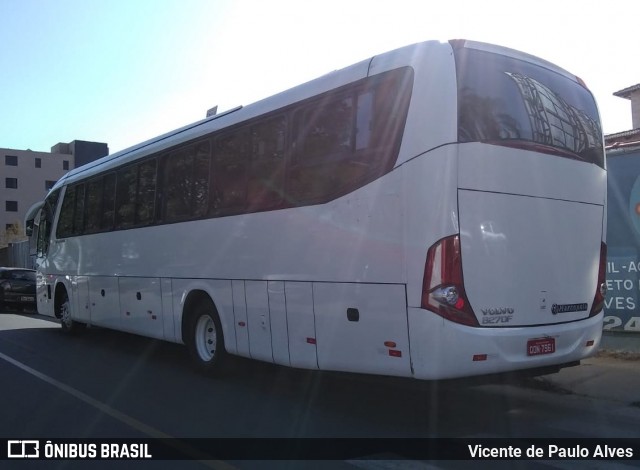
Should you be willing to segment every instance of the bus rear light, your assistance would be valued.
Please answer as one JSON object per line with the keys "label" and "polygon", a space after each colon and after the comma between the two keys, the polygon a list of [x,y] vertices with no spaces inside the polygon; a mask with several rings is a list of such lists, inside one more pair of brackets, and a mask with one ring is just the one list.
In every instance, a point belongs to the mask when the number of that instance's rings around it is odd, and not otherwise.
{"label": "bus rear light", "polygon": [[429,248],[426,261],[424,274],[421,307],[431,311],[453,322],[471,326],[480,326],[467,300],[463,282],[460,244],[458,234],[442,239]]}
{"label": "bus rear light", "polygon": [[472,360],[475,362],[482,361],[486,361],[488,356],[486,355],[488,354],[475,354],[477,355],[473,355]]}
{"label": "bus rear light", "polygon": [[606,281],[606,269],[607,247],[605,243],[601,242],[600,256],[598,277],[595,294],[590,315],[590,317],[594,316],[600,313],[604,307],[604,303],[607,290]]}

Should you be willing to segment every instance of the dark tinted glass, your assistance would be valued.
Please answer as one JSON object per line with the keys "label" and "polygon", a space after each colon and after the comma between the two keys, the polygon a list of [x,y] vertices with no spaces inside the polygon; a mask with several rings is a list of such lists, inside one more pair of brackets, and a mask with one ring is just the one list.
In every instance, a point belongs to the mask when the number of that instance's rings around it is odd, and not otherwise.
{"label": "dark tinted glass", "polygon": [[164,213],[164,219],[169,222],[201,217],[205,215],[207,211],[209,190],[209,177],[210,155],[208,142],[201,142],[170,153],[164,159],[164,198],[165,202]]}
{"label": "dark tinted glass", "polygon": [[291,204],[300,205],[324,202],[348,193],[381,176],[392,168],[395,161],[407,113],[413,81],[412,69],[404,68],[385,73],[343,90],[323,95],[316,100],[312,100],[294,114],[294,146],[291,162],[287,170],[287,199]]}
{"label": "dark tinted glass", "polygon": [[78,184],[75,188],[76,193],[75,200],[75,204],[76,206],[74,214],[73,234],[76,235],[82,233],[83,229],[84,208],[85,198],[85,188],[84,184]]}
{"label": "dark tinted glass", "polygon": [[115,205],[116,177],[116,173],[111,173],[104,176],[103,201],[103,212],[101,224],[101,230],[107,230],[112,229],[114,225]]}
{"label": "dark tinted glass", "polygon": [[148,161],[144,162],[139,165],[139,176],[137,197],[136,204],[136,214],[135,221],[137,225],[148,225],[152,223],[154,219],[155,211],[156,172],[156,160],[153,159]]}
{"label": "dark tinted glass", "polygon": [[61,208],[56,231],[57,238],[64,238],[72,235],[73,231],[73,227],[75,203],[75,196],[76,194],[74,186],[67,186]]}
{"label": "dark tinted glass", "polygon": [[102,214],[103,188],[103,178],[101,177],[91,181],[87,184],[86,205],[85,230],[89,233],[100,230],[100,226]]}
{"label": "dark tinted glass", "polygon": [[125,228],[132,227],[135,222],[135,206],[137,187],[137,166],[133,165],[117,171],[116,200],[116,213],[115,222],[116,228]]}
{"label": "dark tinted glass", "polygon": [[326,202],[355,190],[391,171],[397,158],[412,91],[413,70],[405,67],[370,77],[293,104],[273,112],[216,132],[206,137],[120,168],[82,183],[67,187],[57,231],[58,237],[125,229],[141,226],[265,211]]}
{"label": "dark tinted glass", "polygon": [[250,212],[253,208],[261,210],[276,206],[281,202],[284,188],[285,144],[286,120],[283,115],[260,123],[251,127],[251,135],[252,147],[250,169],[247,188],[247,197]]}
{"label": "dark tinted glass", "polygon": [[249,164],[250,152],[248,130],[242,129],[223,136],[215,140],[213,173],[214,189],[211,211],[212,215],[223,215],[229,213],[240,213],[244,211],[247,197],[247,168]]}
{"label": "dark tinted glass", "polygon": [[588,90],[575,81],[541,66],[493,53],[467,49],[455,49],[458,78],[458,138],[460,142],[482,141],[496,144],[522,146],[530,149],[577,159],[604,166],[604,156],[600,123],[595,101]]}
{"label": "dark tinted glass", "polygon": [[9,274],[9,279],[17,280],[22,281],[35,281],[36,279],[35,272],[31,271],[14,270],[8,272]]}

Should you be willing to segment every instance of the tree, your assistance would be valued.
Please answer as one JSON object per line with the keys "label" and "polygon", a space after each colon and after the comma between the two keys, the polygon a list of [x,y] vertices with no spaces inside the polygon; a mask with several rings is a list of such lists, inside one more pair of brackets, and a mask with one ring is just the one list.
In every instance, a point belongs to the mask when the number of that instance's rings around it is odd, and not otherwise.
{"label": "tree", "polygon": [[0,232],[0,247],[4,247],[11,243],[25,240],[27,238],[24,230],[21,223],[16,221],[2,232]]}

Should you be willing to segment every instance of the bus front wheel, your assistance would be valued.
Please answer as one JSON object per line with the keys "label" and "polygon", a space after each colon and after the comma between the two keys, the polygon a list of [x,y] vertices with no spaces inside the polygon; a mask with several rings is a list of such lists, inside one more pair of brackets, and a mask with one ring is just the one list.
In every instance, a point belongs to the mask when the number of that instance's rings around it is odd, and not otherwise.
{"label": "bus front wheel", "polygon": [[60,319],[62,331],[68,334],[72,334],[78,332],[86,326],[82,323],[80,323],[73,320],[71,316],[71,307],[69,299],[66,291],[62,292],[56,309],[56,313],[59,319]]}
{"label": "bus front wheel", "polygon": [[220,321],[215,308],[211,301],[200,301],[194,308],[190,318],[187,346],[192,359],[198,369],[202,372],[209,374],[215,374],[219,372],[221,368],[225,353],[224,340]]}

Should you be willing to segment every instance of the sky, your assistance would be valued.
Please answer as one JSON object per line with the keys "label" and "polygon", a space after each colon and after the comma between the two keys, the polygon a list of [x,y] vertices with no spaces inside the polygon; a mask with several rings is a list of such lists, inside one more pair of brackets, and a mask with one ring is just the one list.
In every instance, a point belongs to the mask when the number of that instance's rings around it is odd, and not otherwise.
{"label": "sky", "polygon": [[632,128],[630,101],[612,96],[615,91],[640,83],[640,36],[637,32],[640,4],[637,0],[538,0],[526,2],[519,0],[384,0],[0,0],[0,148],[48,151],[55,143],[85,140],[108,143],[111,154],[205,117],[207,109],[217,105],[219,112],[253,102],[380,53],[419,41],[464,38],[502,45],[544,58],[583,78],[597,100],[605,134],[628,130]]}

